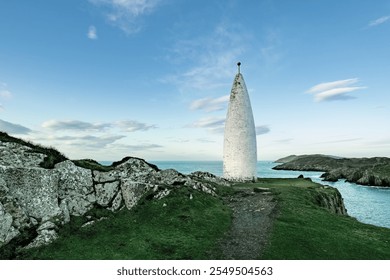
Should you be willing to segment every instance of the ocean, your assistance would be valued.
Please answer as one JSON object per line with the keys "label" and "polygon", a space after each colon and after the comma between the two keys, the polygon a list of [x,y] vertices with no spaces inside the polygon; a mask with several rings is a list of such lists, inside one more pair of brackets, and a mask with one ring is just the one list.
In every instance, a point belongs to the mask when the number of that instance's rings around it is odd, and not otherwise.
{"label": "ocean", "polygon": [[[345,180],[340,180],[336,182],[329,182],[323,181],[320,177],[323,172],[292,171],[274,170],[271,168],[278,164],[271,161],[259,161],[257,167],[258,173],[258,177],[267,178],[296,178],[301,174],[311,179],[315,182],[334,187],[338,189],[342,196],[349,215],[364,223],[390,228],[390,188],[383,188],[371,186],[364,186],[346,182]],[[222,161],[149,161],[162,169],[167,169],[172,168],[184,174],[188,174],[197,171],[204,171],[209,172],[218,176],[222,176],[223,170],[223,166]],[[102,164],[111,164],[111,162],[102,162]]]}

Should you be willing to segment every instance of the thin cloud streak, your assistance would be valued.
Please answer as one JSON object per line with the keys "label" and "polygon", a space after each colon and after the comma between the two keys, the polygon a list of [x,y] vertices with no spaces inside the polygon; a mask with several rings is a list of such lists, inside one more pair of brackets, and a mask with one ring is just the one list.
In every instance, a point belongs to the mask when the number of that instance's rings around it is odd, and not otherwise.
{"label": "thin cloud streak", "polygon": [[270,128],[266,125],[261,125],[263,126],[257,126],[255,127],[256,135],[261,135],[266,134],[270,132]]}
{"label": "thin cloud streak", "polygon": [[133,120],[125,120],[113,122],[99,123],[93,123],[76,120],[66,120],[62,121],[56,120],[50,120],[44,122],[41,126],[46,129],[60,131],[65,131],[63,130],[72,131],[78,131],[82,132],[87,131],[95,131],[100,132],[105,131],[109,129],[113,129],[117,128],[124,132],[146,131],[148,130],[157,128],[157,125],[151,125]]}
{"label": "thin cloud streak", "polygon": [[83,131],[89,131],[93,130],[98,131],[104,130],[112,126],[110,123],[94,123],[96,124],[75,120],[68,120],[62,121],[54,120],[50,120],[43,123],[42,122],[42,127],[47,129],[54,130],[63,131],[61,130]]}
{"label": "thin cloud streak", "polygon": [[347,93],[362,89],[364,89],[367,87],[347,87],[343,88],[338,88],[332,89],[316,94],[315,99],[315,101],[319,102],[328,100],[343,99],[347,100],[348,99],[353,99],[356,97],[344,95]]}
{"label": "thin cloud streak", "polygon": [[124,121],[119,121],[112,124],[118,127],[123,131],[128,132],[142,131],[146,131],[151,129],[155,129],[158,127],[155,125],[150,125],[136,121],[132,120],[122,120]]}
{"label": "thin cloud streak", "polygon": [[355,84],[360,80],[357,78],[353,78],[351,79],[347,79],[324,83],[321,83],[312,87],[306,92],[309,93],[314,94],[314,100],[317,102],[327,101],[342,100],[346,100],[355,99],[356,97],[347,94],[349,93],[366,88],[361,86],[350,86]]}
{"label": "thin cloud streak", "polygon": [[390,15],[386,16],[384,16],[370,22],[368,26],[371,27],[377,26],[385,23],[390,20]]}
{"label": "thin cloud streak", "polygon": [[226,108],[228,102],[230,97],[229,95],[227,95],[217,98],[204,98],[193,101],[190,105],[190,109],[193,110],[203,110],[207,112],[212,112],[222,110]]}
{"label": "thin cloud streak", "polygon": [[349,85],[354,84],[358,82],[358,78],[353,78],[351,79],[342,80],[331,82],[321,83],[315,86],[314,86],[307,91],[307,93],[313,93],[325,91],[332,89],[341,87],[345,87]]}

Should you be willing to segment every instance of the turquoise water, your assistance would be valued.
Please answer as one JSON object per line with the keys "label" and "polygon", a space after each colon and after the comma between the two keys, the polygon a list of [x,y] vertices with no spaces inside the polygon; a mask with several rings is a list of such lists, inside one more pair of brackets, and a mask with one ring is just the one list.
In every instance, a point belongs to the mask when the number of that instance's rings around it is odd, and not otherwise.
{"label": "turquoise water", "polygon": [[[390,188],[382,188],[358,185],[340,180],[337,182],[330,182],[322,181],[320,177],[321,172],[287,171],[274,170],[271,168],[278,164],[268,161],[260,161],[258,164],[258,176],[265,178],[296,178],[301,174],[312,179],[314,181],[325,185],[329,185],[338,189],[344,198],[344,202],[350,216],[357,218],[361,222],[390,228]],[[223,166],[221,161],[163,161],[156,161],[152,163],[157,165],[161,169],[165,169],[172,168],[184,174],[188,174],[195,171],[206,171],[221,176],[223,171]]]}

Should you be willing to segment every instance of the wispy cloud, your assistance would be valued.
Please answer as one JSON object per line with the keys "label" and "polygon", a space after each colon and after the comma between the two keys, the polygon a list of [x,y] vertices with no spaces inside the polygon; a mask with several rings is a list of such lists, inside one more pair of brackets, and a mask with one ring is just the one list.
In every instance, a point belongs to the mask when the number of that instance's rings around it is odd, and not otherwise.
{"label": "wispy cloud", "polygon": [[218,126],[224,125],[225,121],[225,118],[213,117],[206,117],[201,119],[200,119],[192,124],[191,127],[202,128],[212,128]]}
{"label": "wispy cloud", "polygon": [[0,90],[0,98],[5,99],[10,99],[12,96],[11,92],[7,90]]}
{"label": "wispy cloud", "polygon": [[229,95],[227,95],[217,98],[205,98],[194,100],[190,105],[190,109],[193,110],[203,110],[207,112],[212,112],[221,110],[225,109],[229,100]]}
{"label": "wispy cloud", "polygon": [[270,128],[266,125],[260,125],[262,126],[257,126],[255,127],[256,135],[261,135],[266,134],[270,132]]}
{"label": "wispy cloud", "polygon": [[21,135],[28,134],[33,131],[32,130],[24,126],[17,124],[5,121],[0,119],[0,131],[2,131],[11,134],[19,134]]}
{"label": "wispy cloud", "polygon": [[141,16],[149,14],[153,12],[159,4],[160,0],[88,0],[92,4],[103,9],[107,20],[112,24],[119,27],[128,34],[136,33],[141,30],[141,26],[138,20]]}
{"label": "wispy cloud", "polygon": [[94,149],[99,148],[97,149],[105,148],[109,145],[114,143],[116,141],[125,137],[126,136],[120,135],[112,135],[106,134],[108,135],[103,135],[97,136],[93,135],[73,136],[52,136],[50,137],[50,141],[54,141],[59,142],[63,145],[74,146],[86,148],[90,149]]}
{"label": "wispy cloud", "polygon": [[117,144],[116,146],[115,144],[115,149],[123,150],[127,152],[132,152],[143,151],[152,150],[160,148],[163,148],[163,146],[158,144],[139,144],[133,145],[121,144]]}
{"label": "wispy cloud", "polygon": [[157,128],[157,126],[155,125],[151,125],[132,120],[123,120],[114,123],[112,124],[118,127],[123,131],[127,132],[142,131],[146,131],[148,130]]}
{"label": "wispy cloud", "polygon": [[[227,120],[225,118],[217,117],[206,117],[200,119],[192,124],[188,125],[188,127],[197,128],[204,128],[213,133],[222,134],[224,133],[225,120]],[[266,125],[255,126],[256,135],[261,135],[271,132],[270,128]]]}
{"label": "wispy cloud", "polygon": [[390,19],[390,15],[386,15],[388,16],[383,16],[370,22],[368,25],[368,27],[372,27],[380,25],[385,23],[389,21]]}
{"label": "wispy cloud", "polygon": [[169,75],[163,78],[162,81],[173,84],[178,87],[181,92],[186,92],[196,90],[214,90],[221,87],[225,87],[229,86],[236,70],[235,64],[247,48],[248,40],[248,36],[244,30],[237,29],[227,24],[219,24],[210,33],[188,40],[178,39],[172,48],[171,53],[168,57],[169,61],[173,61],[177,65],[186,65],[184,69],[180,69],[179,73]]}
{"label": "wispy cloud", "polygon": [[104,130],[112,126],[112,124],[108,123],[92,123],[76,120],[66,120],[62,121],[58,120],[48,120],[50,121],[45,121],[42,125],[43,128],[54,130],[58,130],[63,131],[63,130],[82,131],[99,131]]}
{"label": "wispy cloud", "polygon": [[93,131],[100,132],[105,131],[109,129],[113,129],[117,128],[124,132],[147,131],[147,130],[157,128],[157,125],[151,125],[133,120],[125,120],[112,122],[98,123],[93,123],[76,120],[48,120],[50,121],[45,121],[42,125],[43,128],[52,130],[61,131],[79,131],[83,132],[88,131]]}
{"label": "wispy cloud", "polygon": [[354,78],[348,79],[324,83],[319,84],[314,86],[306,92],[314,94],[314,98],[316,102],[328,101],[341,100],[347,100],[357,98],[353,96],[347,94],[357,90],[364,89],[367,87],[355,86],[350,86],[359,82],[358,78]]}
{"label": "wispy cloud", "polygon": [[97,30],[95,26],[91,25],[90,27],[89,25],[87,36],[89,39],[94,40],[98,39],[97,32]]}
{"label": "wispy cloud", "polygon": [[192,124],[191,124],[186,127],[199,128],[205,128],[209,131],[213,133],[217,133],[219,134],[224,132],[224,130],[225,118],[217,117],[205,117],[203,118],[202,118]]}

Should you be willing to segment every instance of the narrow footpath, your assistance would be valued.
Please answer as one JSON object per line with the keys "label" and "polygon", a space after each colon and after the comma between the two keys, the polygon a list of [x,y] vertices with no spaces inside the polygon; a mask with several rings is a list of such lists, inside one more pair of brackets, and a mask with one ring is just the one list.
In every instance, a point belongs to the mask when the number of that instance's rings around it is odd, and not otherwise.
{"label": "narrow footpath", "polygon": [[276,203],[273,199],[273,194],[266,189],[255,187],[255,192],[253,187],[243,188],[236,188],[235,195],[224,197],[224,201],[232,210],[233,219],[231,228],[221,241],[221,248],[223,253],[224,259],[239,259],[244,260],[257,259],[261,258],[263,249],[267,243],[276,213]]}

